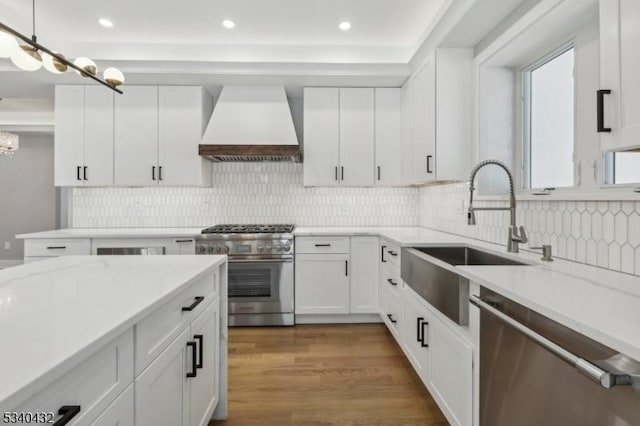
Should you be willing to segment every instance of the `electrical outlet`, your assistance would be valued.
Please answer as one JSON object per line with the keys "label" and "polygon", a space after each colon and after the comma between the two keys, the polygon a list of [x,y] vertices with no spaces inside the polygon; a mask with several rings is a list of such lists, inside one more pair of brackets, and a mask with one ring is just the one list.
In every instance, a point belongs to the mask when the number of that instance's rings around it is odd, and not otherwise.
{"label": "electrical outlet", "polygon": [[11,248],[11,242],[9,241],[5,241],[4,244],[4,249],[6,250],[10,250]]}

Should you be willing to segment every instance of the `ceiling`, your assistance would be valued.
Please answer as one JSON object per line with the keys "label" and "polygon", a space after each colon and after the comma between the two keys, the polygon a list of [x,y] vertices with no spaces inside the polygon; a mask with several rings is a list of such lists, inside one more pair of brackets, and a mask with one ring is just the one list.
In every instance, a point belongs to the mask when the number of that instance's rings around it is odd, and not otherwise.
{"label": "ceiling", "polygon": [[[53,1],[36,1],[36,31],[40,41],[49,48],[60,49],[68,57],[83,56],[105,60],[256,62],[373,63],[407,63],[420,44],[446,0],[193,0],[171,1],[145,0],[57,0]],[[0,0],[0,15],[4,23],[26,34],[31,34],[31,2],[23,0]],[[98,18],[109,18],[114,24],[113,28],[105,28],[98,24]],[[338,30],[338,24],[343,21],[350,21],[353,27],[348,31]],[[223,28],[222,21],[226,19],[234,20],[236,27],[232,29]]]}

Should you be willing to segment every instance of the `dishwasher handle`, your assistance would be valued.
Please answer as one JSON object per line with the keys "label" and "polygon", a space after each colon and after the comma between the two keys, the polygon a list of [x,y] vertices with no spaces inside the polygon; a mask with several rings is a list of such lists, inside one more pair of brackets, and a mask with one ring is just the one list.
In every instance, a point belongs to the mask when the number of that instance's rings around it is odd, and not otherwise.
{"label": "dishwasher handle", "polygon": [[523,334],[553,354],[574,367],[579,372],[591,380],[599,384],[604,388],[608,389],[617,385],[630,385],[634,382],[632,376],[628,374],[618,374],[607,372],[591,362],[580,357],[560,346],[507,315],[473,294],[469,299],[472,304]]}

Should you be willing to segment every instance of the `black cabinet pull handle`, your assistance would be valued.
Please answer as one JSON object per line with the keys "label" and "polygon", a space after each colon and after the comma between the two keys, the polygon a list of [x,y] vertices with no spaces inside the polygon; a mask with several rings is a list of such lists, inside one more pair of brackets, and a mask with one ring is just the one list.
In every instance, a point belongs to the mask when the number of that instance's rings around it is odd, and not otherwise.
{"label": "black cabinet pull handle", "polygon": [[158,180],[162,181],[163,180],[162,175],[162,168],[164,167],[160,166],[159,165],[158,172]]}
{"label": "black cabinet pull handle", "polygon": [[428,174],[430,174],[432,173],[431,166],[431,160],[433,156],[432,155],[428,155],[426,158],[426,170]]}
{"label": "black cabinet pull handle", "polygon": [[335,179],[337,182],[338,180],[338,169],[337,165],[334,169]]}
{"label": "black cabinet pull handle", "polygon": [[190,347],[192,348],[192,370],[191,372],[187,372],[186,377],[189,378],[195,378],[197,375],[197,365],[196,367],[197,361],[196,357],[197,353],[196,346],[196,342],[194,341],[190,341],[186,343],[187,349]]}
{"label": "black cabinet pull handle", "polygon": [[156,166],[152,166],[152,180],[156,181],[154,180],[156,180],[155,172]]}
{"label": "black cabinet pull handle", "polygon": [[393,281],[391,278],[387,279],[387,281],[393,286],[397,286],[398,283]]}
{"label": "black cabinet pull handle", "polygon": [[332,245],[330,244],[315,244],[315,247],[329,247]]}
{"label": "black cabinet pull handle", "polygon": [[47,246],[46,249],[49,250],[60,250],[65,249],[68,247],[64,246]]}
{"label": "black cabinet pull handle", "polygon": [[194,301],[191,305],[186,307],[182,307],[182,311],[184,312],[187,311],[191,311],[195,309],[204,299],[204,297],[198,296],[199,297],[195,297]]}
{"label": "black cabinet pull handle", "polygon": [[377,180],[380,181],[381,179],[381,167],[379,166],[377,166]]}
{"label": "black cabinet pull handle", "polygon": [[175,240],[176,243],[182,243],[193,242],[193,239],[182,239],[178,240]]}
{"label": "black cabinet pull handle", "polygon": [[[430,347],[429,346],[429,344],[424,342],[425,336],[425,326],[427,326],[430,324],[426,321],[422,321],[422,323],[418,326],[420,327],[420,331],[418,332],[421,332],[420,339],[421,347],[426,348]],[[419,320],[424,320],[421,318],[419,318]]]}
{"label": "black cabinet pull handle", "polygon": [[397,256],[397,252],[396,252],[389,250],[388,253],[393,256]]}
{"label": "black cabinet pull handle", "polygon": [[81,410],[81,406],[77,405],[69,406],[64,406],[60,407],[57,414],[63,416],[57,420],[52,426],[63,426],[69,423]]}
{"label": "black cabinet pull handle", "polygon": [[78,181],[82,180],[80,176],[81,168],[81,166],[77,166],[77,179]]}
{"label": "black cabinet pull handle", "polygon": [[386,263],[387,261],[385,259],[385,254],[386,246],[382,245],[384,246],[381,246],[381,261],[382,263]]}
{"label": "black cabinet pull handle", "polygon": [[195,364],[197,369],[198,368],[203,369],[203,351],[204,353],[203,346],[203,335],[199,334],[195,334],[194,337],[198,342],[199,343],[198,354],[199,358],[199,362]]}
{"label": "black cabinet pull handle", "polygon": [[600,133],[604,132],[605,133],[610,133],[613,129],[605,127],[604,122],[604,95],[608,95],[611,94],[611,90],[606,89],[602,89],[597,91],[597,132]]}
{"label": "black cabinet pull handle", "polygon": [[345,276],[348,276],[348,260],[345,260]]}
{"label": "black cabinet pull handle", "polygon": [[344,167],[341,167],[341,180],[344,181]]}
{"label": "black cabinet pull handle", "polygon": [[392,314],[387,314],[388,319],[393,323],[397,323],[397,320],[395,320],[392,318]]}
{"label": "black cabinet pull handle", "polygon": [[89,167],[85,166],[83,168],[83,176],[85,181],[89,180],[88,179],[87,176],[87,172],[88,168]]}

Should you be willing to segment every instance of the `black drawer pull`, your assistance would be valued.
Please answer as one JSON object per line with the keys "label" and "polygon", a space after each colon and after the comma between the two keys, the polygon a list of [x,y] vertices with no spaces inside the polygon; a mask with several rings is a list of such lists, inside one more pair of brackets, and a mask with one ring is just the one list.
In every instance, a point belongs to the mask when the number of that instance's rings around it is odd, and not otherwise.
{"label": "black drawer pull", "polygon": [[329,247],[332,245],[330,244],[315,244],[315,247]]}
{"label": "black drawer pull", "polygon": [[422,318],[418,318],[418,325],[419,329],[418,331],[419,343],[420,341],[422,347],[424,348],[428,348],[429,344],[424,341],[425,339],[425,326],[429,326],[429,323]]}
{"label": "black drawer pull", "polygon": [[77,166],[77,179],[78,181],[82,180],[80,176],[81,168],[81,166]]}
{"label": "black drawer pull", "polygon": [[611,94],[611,90],[605,89],[597,91],[597,133],[609,133],[613,130],[611,128],[605,127],[604,120],[605,122],[604,115],[604,96]]}
{"label": "black drawer pull", "polygon": [[348,260],[345,260],[345,276],[348,276]]}
{"label": "black drawer pull", "polygon": [[388,319],[393,323],[397,323],[397,320],[395,320],[392,318],[392,314],[387,314]]}
{"label": "black drawer pull", "polygon": [[85,166],[83,168],[83,177],[86,182],[88,180],[87,176],[87,172],[88,168],[89,167]]}
{"label": "black drawer pull", "polygon": [[196,342],[192,341],[186,342],[187,350],[190,346],[192,349],[192,370],[191,372],[187,372],[186,377],[189,378],[195,378],[197,375],[197,361],[196,357],[197,355]]}
{"label": "black drawer pull", "polygon": [[392,256],[397,256],[398,253],[390,250],[387,252]]}
{"label": "black drawer pull", "polygon": [[182,239],[180,240],[175,240],[176,243],[183,243],[191,242],[195,241],[192,239]]}
{"label": "black drawer pull", "polygon": [[60,407],[57,414],[63,416],[55,422],[52,426],[63,426],[69,423],[81,410],[81,406],[77,405],[71,406],[64,406]]}
{"label": "black drawer pull", "polygon": [[433,156],[432,155],[428,155],[426,158],[426,170],[428,174],[430,174],[432,173],[431,166],[431,160]]}
{"label": "black drawer pull", "polygon": [[159,165],[158,172],[158,180],[162,181],[163,180],[162,175],[162,168],[164,167],[160,166]]}
{"label": "black drawer pull", "polygon": [[198,296],[199,297],[195,297],[194,301],[191,305],[186,307],[182,307],[182,311],[184,312],[187,311],[191,311],[195,309],[204,299],[204,297]]}
{"label": "black drawer pull", "polygon": [[49,250],[60,250],[65,249],[68,247],[64,246],[47,246],[46,249]]}
{"label": "black drawer pull", "polygon": [[385,253],[386,246],[382,245],[384,246],[381,246],[381,262],[383,263],[388,262],[385,259],[384,255]]}
{"label": "black drawer pull", "polygon": [[156,167],[154,166],[152,166],[152,180],[156,181],[154,180],[156,180],[155,171]]}
{"label": "black drawer pull", "polygon": [[392,285],[395,286],[397,286],[397,282],[395,282],[391,279],[390,278],[386,280]]}
{"label": "black drawer pull", "polygon": [[203,367],[203,335],[199,334],[195,334],[194,337],[198,342],[199,346],[198,351],[199,360],[200,361],[195,364],[196,368],[198,368],[202,369]]}

